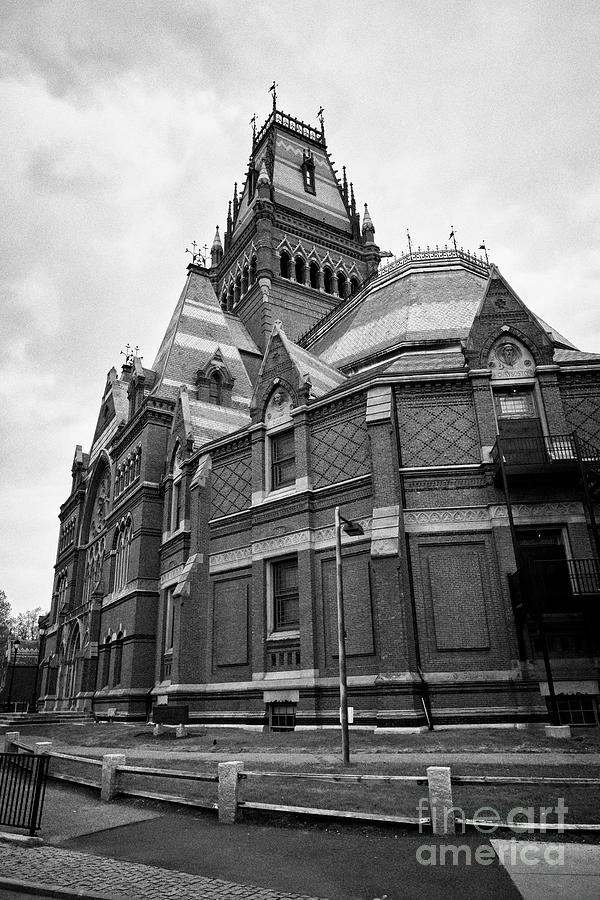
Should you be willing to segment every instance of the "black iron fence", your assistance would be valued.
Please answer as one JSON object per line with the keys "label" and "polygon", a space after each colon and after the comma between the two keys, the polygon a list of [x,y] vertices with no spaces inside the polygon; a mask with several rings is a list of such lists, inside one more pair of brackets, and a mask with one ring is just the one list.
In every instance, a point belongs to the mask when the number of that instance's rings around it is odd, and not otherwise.
{"label": "black iron fence", "polygon": [[22,753],[0,753],[0,824],[26,830],[31,837],[40,827],[48,771],[49,757],[45,755],[33,755]]}

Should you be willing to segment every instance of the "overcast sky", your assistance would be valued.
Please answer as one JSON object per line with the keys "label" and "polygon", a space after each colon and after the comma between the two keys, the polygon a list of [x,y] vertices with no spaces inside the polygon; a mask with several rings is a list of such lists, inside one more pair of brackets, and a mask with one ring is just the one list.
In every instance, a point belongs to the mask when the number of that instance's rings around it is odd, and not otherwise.
{"label": "overcast sky", "polygon": [[324,105],[328,147],[340,170],[345,163],[359,203],[368,202],[380,247],[401,253],[409,226],[414,246],[444,244],[454,224],[459,244],[475,250],[484,238],[494,262],[526,303],[583,349],[600,351],[600,151],[599,147],[600,5],[597,0],[453,2],[291,0],[240,2],[188,0],[1,0],[0,13],[2,40],[0,83],[2,234],[0,366],[0,583],[15,611],[49,605],[58,532],[57,512],[70,491],[70,468],[76,443],[89,450],[108,369],[121,364],[124,344],[138,345],[150,366],[185,278],[190,242],[211,243],[216,224],[223,225],[234,181],[242,182],[250,150],[250,116],[265,120],[270,108],[269,84],[277,79],[279,108],[316,125],[316,110]]}

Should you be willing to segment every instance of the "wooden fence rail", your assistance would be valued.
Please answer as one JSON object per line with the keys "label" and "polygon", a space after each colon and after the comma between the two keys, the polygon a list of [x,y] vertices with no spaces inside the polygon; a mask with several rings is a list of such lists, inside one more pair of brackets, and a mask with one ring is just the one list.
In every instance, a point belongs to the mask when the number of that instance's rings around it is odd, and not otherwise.
{"label": "wooden fence rail", "polygon": [[[54,751],[50,742],[38,743],[31,747],[21,741],[17,731],[5,735],[5,752],[42,753],[59,762],[76,767],[84,764],[100,770],[101,778],[92,781],[83,774],[71,771],[49,771],[51,777],[100,787],[102,799],[109,803],[119,793],[196,806],[218,811],[219,822],[230,824],[238,820],[241,810],[250,809],[387,823],[431,826],[434,835],[455,833],[456,824],[516,829],[508,822],[479,819],[468,819],[454,814],[462,812],[453,805],[452,785],[537,785],[600,786],[600,779],[579,777],[511,776],[454,776],[448,766],[428,766],[425,775],[382,775],[334,773],[280,772],[245,770],[239,761],[218,763],[218,775],[209,775],[191,771],[127,765],[125,754],[105,754],[101,760]],[[345,784],[410,784],[427,787],[430,815],[417,817],[260,802],[239,798],[240,784],[250,779],[310,780],[316,783]],[[183,793],[177,794],[167,793],[161,784],[165,780],[217,785],[217,800]],[[600,824],[568,824],[528,823],[516,827],[545,831],[600,830]],[[154,779],[155,783],[147,790],[134,779]]]}

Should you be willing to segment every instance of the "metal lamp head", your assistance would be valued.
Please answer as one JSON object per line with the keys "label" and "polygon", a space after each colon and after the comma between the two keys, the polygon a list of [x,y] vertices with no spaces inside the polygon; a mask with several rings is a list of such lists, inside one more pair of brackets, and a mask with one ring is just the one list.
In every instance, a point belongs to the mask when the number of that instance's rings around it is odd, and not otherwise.
{"label": "metal lamp head", "polygon": [[364,535],[364,531],[362,527],[358,522],[352,521],[345,521],[343,528],[344,532],[350,536],[357,536]]}

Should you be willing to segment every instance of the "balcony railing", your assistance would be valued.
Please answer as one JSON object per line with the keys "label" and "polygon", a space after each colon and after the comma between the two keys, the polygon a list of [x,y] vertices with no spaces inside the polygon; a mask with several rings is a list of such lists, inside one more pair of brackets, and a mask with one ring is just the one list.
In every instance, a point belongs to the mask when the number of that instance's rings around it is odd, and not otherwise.
{"label": "balcony railing", "polygon": [[600,600],[600,561],[595,558],[580,558],[576,559],[530,560],[509,576],[509,585],[514,609],[526,614],[565,613],[580,612],[581,608],[575,601],[589,599],[597,595]]}
{"label": "balcony railing", "polygon": [[506,467],[536,467],[550,465],[559,465],[577,462],[577,449],[574,436],[570,434],[564,435],[533,436],[510,438],[504,438],[498,437],[492,451],[492,461],[496,467],[500,467],[502,461]]}
{"label": "balcony railing", "polygon": [[575,435],[571,434],[517,437],[498,437],[491,453],[493,463],[499,467],[502,460],[505,466],[514,467],[559,466],[580,461],[583,463],[600,464],[600,450],[594,446],[580,439],[576,439]]}

